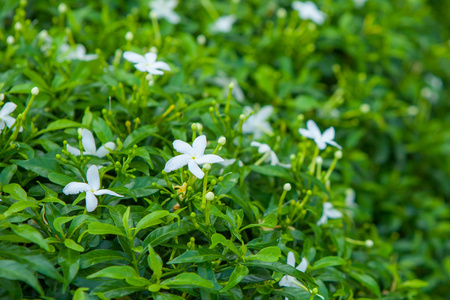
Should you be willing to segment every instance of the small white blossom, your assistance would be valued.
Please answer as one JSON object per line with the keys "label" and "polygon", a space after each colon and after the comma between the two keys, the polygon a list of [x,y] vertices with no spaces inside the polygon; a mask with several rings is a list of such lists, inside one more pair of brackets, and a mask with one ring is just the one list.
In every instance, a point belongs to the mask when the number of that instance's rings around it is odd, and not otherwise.
{"label": "small white blossom", "polygon": [[362,8],[368,0],[354,0],[355,7],[360,8]]}
{"label": "small white blossom", "polygon": [[39,93],[39,88],[37,87],[33,87],[31,90],[31,94],[35,96],[37,96]]}
{"label": "small white blossom", "polygon": [[334,141],[335,135],[335,130],[333,126],[325,130],[322,134],[319,128],[316,123],[312,120],[307,120],[307,129],[300,128],[299,133],[303,136],[314,140],[320,150],[324,150],[327,146],[327,144],[334,146],[340,149],[343,148]]}
{"label": "small white blossom", "polygon": [[175,7],[178,5],[178,0],[152,0],[149,5],[151,10],[151,14],[153,14],[156,18],[160,19],[162,18],[166,19],[169,23],[176,24],[180,23],[180,19],[179,15],[174,12]]}
{"label": "small white blossom", "polygon": [[74,48],[67,44],[62,44],[59,50],[61,54],[58,58],[58,60],[63,61],[74,60],[89,61],[94,60],[98,58],[98,54],[86,54],[86,47],[80,44],[76,45],[75,48]]}
{"label": "small white blossom", "polygon": [[68,8],[66,4],[64,3],[60,3],[58,7],[58,9],[59,13],[63,14],[66,13]]}
{"label": "small white blossom", "polygon": [[242,127],[243,133],[248,133],[248,134],[252,133],[254,139],[258,139],[265,133],[271,134],[273,131],[267,119],[269,118],[273,111],[273,107],[269,105],[263,107],[257,112],[250,116],[244,123]]}
{"label": "small white blossom", "polygon": [[21,31],[23,28],[22,24],[20,22],[16,22],[18,23],[15,23],[14,28],[16,31]]}
{"label": "small white blossom", "polygon": [[235,16],[231,15],[227,16],[222,16],[217,19],[211,26],[211,31],[215,33],[227,33],[231,31],[232,27],[232,26],[236,21],[237,20]]}
{"label": "small white blossom", "polygon": [[[17,120],[9,115],[15,110],[17,106],[14,102],[8,102],[3,105],[3,106],[0,111],[0,132],[7,126],[9,129],[15,122]],[[19,131],[22,132],[23,128],[21,127]]]}
{"label": "small white blossom", "polygon": [[292,4],[292,8],[297,11],[298,11],[300,18],[306,20],[308,19],[319,25],[323,24],[327,16],[326,14],[319,10],[314,2],[310,1],[302,2],[298,1],[294,1]]}
{"label": "small white blossom", "polygon": [[86,208],[89,213],[95,210],[98,204],[98,200],[96,196],[108,194],[114,196],[119,197],[123,197],[123,195],[120,195],[110,190],[106,189],[100,189],[101,183],[98,168],[95,164],[89,167],[86,175],[87,183],[81,182],[72,182],[66,185],[63,190],[63,193],[67,195],[72,194],[78,194],[82,192],[86,192]]}
{"label": "small white blossom", "polygon": [[[279,285],[285,287],[289,287],[300,288],[305,290],[309,292],[309,289],[294,277],[292,276],[286,275],[282,277],[283,278],[279,281]],[[306,271],[308,264],[307,260],[304,258],[302,258],[301,263],[295,268],[299,271],[304,273]],[[293,252],[289,252],[287,258],[287,264],[293,267],[295,267],[295,256]]]}
{"label": "small white blossom", "polygon": [[8,45],[13,45],[15,43],[15,39],[14,37],[10,35],[10,36],[7,37],[6,41]]}
{"label": "small white blossom", "polygon": [[205,135],[201,135],[196,138],[191,146],[187,143],[180,140],[176,140],[173,142],[173,146],[176,151],[183,154],[174,157],[167,161],[165,166],[164,171],[168,173],[175,170],[187,165],[190,172],[198,178],[201,179],[204,177],[204,172],[200,169],[199,165],[202,165],[206,163],[217,163],[225,161],[217,155],[211,154],[203,154],[206,148],[207,142]]}
{"label": "small white blossom", "polygon": [[342,218],[342,213],[333,207],[332,203],[328,202],[324,202],[326,203],[323,203],[323,214],[322,216],[317,223],[319,226],[327,223],[328,221],[328,219],[333,219]]}
{"label": "small white blossom", "polygon": [[263,143],[255,142],[257,141],[252,141],[250,145],[254,147],[258,147],[258,151],[259,153],[267,155],[267,153],[269,153],[267,159],[266,157],[266,161],[270,161],[270,164],[273,165],[278,165],[283,167],[290,168],[291,166],[292,165],[284,164],[280,163],[280,162],[275,152],[271,149],[269,145]]}
{"label": "small white blossom", "polygon": [[[110,150],[114,150],[116,146],[114,142],[108,142],[103,145],[97,149],[94,138],[92,132],[86,129],[82,129],[81,136],[82,134],[82,145],[84,149],[83,155],[89,155],[96,156],[100,158],[104,157],[108,154]],[[67,144],[67,149],[72,155],[78,156],[81,154],[79,149],[71,146]]]}
{"label": "small white blossom", "polygon": [[157,55],[156,53],[150,52],[147,53],[143,56],[134,52],[126,51],[122,56],[128,61],[135,64],[134,67],[142,72],[147,72],[153,75],[163,75],[164,71],[162,70],[170,71],[170,67],[167,63],[160,61],[156,61]]}

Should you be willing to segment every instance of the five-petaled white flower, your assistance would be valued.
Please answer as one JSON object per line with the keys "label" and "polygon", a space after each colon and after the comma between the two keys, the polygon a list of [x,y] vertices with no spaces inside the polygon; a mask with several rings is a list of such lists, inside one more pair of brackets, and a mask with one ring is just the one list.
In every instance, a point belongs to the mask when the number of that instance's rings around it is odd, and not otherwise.
{"label": "five-petaled white flower", "polygon": [[322,134],[319,128],[316,123],[312,120],[308,120],[306,126],[307,124],[307,129],[300,128],[299,133],[303,136],[314,140],[320,150],[324,150],[327,146],[327,144],[334,146],[340,149],[343,148],[334,141],[335,135],[335,130],[333,126],[325,130]]}
{"label": "five-petaled white flower", "polygon": [[300,18],[305,20],[308,19],[319,25],[323,24],[327,15],[318,9],[315,3],[311,1],[302,2],[298,1],[294,1],[292,4],[292,8],[297,11],[298,11]]}
{"label": "five-petaled white flower", "polygon": [[201,179],[204,177],[204,172],[200,169],[199,164],[201,165],[207,163],[217,163],[225,161],[219,156],[212,154],[203,154],[206,148],[207,142],[205,135],[201,135],[194,140],[192,146],[185,142],[180,140],[176,140],[172,143],[176,151],[183,154],[174,157],[167,161],[165,166],[164,171],[168,173],[172,171],[180,168],[187,165],[190,172],[198,178]]}
{"label": "five-petaled white flower", "polygon": [[143,56],[134,52],[126,51],[123,55],[124,58],[130,62],[135,64],[134,67],[142,72],[147,72],[153,75],[163,75],[164,71],[162,70],[170,71],[170,67],[167,63],[160,61],[156,61],[157,55],[156,53],[150,52],[147,53]]}
{"label": "five-petaled white flower", "polygon": [[271,134],[273,131],[267,119],[269,118],[273,111],[273,107],[269,105],[263,107],[257,112],[250,116],[244,123],[242,127],[243,133],[253,133],[253,138],[258,139],[265,133]]}
{"label": "five-petaled white flower", "polygon": [[123,197],[123,195],[120,195],[110,190],[106,189],[100,189],[101,183],[98,169],[96,165],[91,165],[86,173],[87,183],[81,182],[72,182],[66,185],[63,190],[63,193],[67,195],[72,194],[78,194],[82,192],[86,192],[86,208],[89,213],[95,210],[98,204],[98,200],[96,196],[108,194],[114,196],[119,197]]}
{"label": "five-petaled white flower", "polygon": [[[110,150],[114,150],[116,145],[112,142],[108,142],[103,145],[97,149],[93,135],[89,130],[83,128],[82,133],[82,145],[84,149],[83,155],[89,155],[96,156],[100,158],[104,157],[108,154]],[[67,149],[72,155],[78,156],[81,154],[79,149],[71,146],[67,144]]]}
{"label": "five-petaled white flower", "polygon": [[79,44],[74,48],[67,44],[63,44],[60,48],[61,55],[57,58],[61,61],[72,60],[76,60],[89,61],[94,60],[98,58],[98,54],[86,54],[86,49],[84,45]]}
{"label": "five-petaled white flower", "polygon": [[154,13],[157,19],[163,18],[166,19],[169,23],[176,24],[180,23],[180,19],[179,15],[174,12],[175,7],[178,5],[178,0],[154,0],[149,3],[150,10],[151,8],[151,13]]}
{"label": "five-petaled white flower", "polygon": [[[5,103],[0,111],[0,132],[6,127],[11,128],[15,122],[15,118],[11,117],[10,114],[15,110],[17,106],[15,103],[11,102],[6,102],[8,103]],[[21,127],[19,131],[22,132],[23,128]]]}
{"label": "five-petaled white flower", "polygon": [[274,165],[278,165],[286,168],[290,168],[292,166],[289,164],[281,164],[275,152],[271,149],[269,145],[263,143],[255,142],[257,141],[252,141],[250,145],[254,147],[258,147],[258,152],[262,154],[267,155],[266,161],[270,161],[270,164],[274,166]]}
{"label": "five-petaled white flower", "polygon": [[[310,290],[303,284],[294,277],[292,276],[286,275],[282,277],[283,278],[279,281],[279,285],[285,287],[291,287],[300,288],[310,292]],[[306,271],[308,264],[307,260],[304,258],[302,258],[301,263],[295,268],[300,271],[304,273]],[[287,258],[287,264],[293,267],[295,267],[295,257],[293,252],[289,252]]]}
{"label": "five-petaled white flower", "polygon": [[232,26],[236,21],[236,17],[232,15],[228,15],[230,16],[222,16],[217,19],[211,26],[211,31],[215,33],[227,33],[231,31],[232,27]]}
{"label": "five-petaled white flower", "polygon": [[334,208],[333,209],[333,204],[329,202],[325,202],[324,204],[323,202],[323,212],[322,217],[318,220],[317,225],[327,224],[329,218],[332,219],[342,218],[342,216],[343,216],[341,212]]}

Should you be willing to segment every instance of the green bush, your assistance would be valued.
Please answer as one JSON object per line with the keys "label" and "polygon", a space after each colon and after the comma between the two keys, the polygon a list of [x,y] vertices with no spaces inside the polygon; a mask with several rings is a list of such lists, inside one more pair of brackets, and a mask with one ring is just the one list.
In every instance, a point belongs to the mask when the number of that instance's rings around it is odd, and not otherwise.
{"label": "green bush", "polygon": [[449,104],[450,62],[450,1],[327,0],[304,3],[296,1],[179,1],[174,0],[104,1],[26,1],[6,0],[0,3],[0,244],[0,299],[87,299],[433,299],[447,299],[449,291],[450,254],[450,129]]}

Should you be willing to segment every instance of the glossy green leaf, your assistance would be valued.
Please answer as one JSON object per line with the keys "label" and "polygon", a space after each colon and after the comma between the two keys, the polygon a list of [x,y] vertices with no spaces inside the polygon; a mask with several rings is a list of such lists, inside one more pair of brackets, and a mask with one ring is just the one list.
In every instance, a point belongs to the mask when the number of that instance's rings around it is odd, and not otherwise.
{"label": "glossy green leaf", "polygon": [[334,256],[328,256],[330,257],[325,257],[319,260],[313,264],[312,268],[313,270],[328,267],[333,266],[337,266],[341,265],[346,264],[346,260],[340,257]]}
{"label": "glossy green leaf", "polygon": [[274,262],[278,261],[281,255],[281,250],[280,248],[276,246],[271,246],[273,247],[268,247],[261,250],[256,254],[255,255],[251,255],[246,258],[248,260],[257,260],[265,262]]}
{"label": "glossy green leaf", "polygon": [[192,263],[198,263],[220,259],[225,259],[225,257],[217,251],[209,249],[199,248],[200,249],[193,250],[189,250],[185,252],[179,256],[168,262],[168,264]]}
{"label": "glossy green leaf", "polygon": [[26,239],[38,245],[42,248],[49,252],[53,252],[55,251],[54,246],[50,245],[49,240],[43,238],[41,234],[38,230],[31,226],[26,224],[20,224],[22,225],[15,226],[15,225],[11,227],[14,233],[21,237]]}
{"label": "glossy green leaf", "polygon": [[360,283],[365,287],[367,288],[378,297],[381,297],[381,294],[380,289],[377,283],[374,279],[374,278],[366,274],[362,274],[355,272],[357,271],[352,271],[349,273],[350,277],[351,277]]}
{"label": "glossy green leaf", "polygon": [[103,235],[110,234],[124,236],[126,236],[124,232],[115,226],[110,224],[103,223],[97,222],[93,222],[88,225],[88,232],[91,234]]}
{"label": "glossy green leaf", "polygon": [[99,263],[113,261],[128,261],[128,260],[122,252],[112,250],[104,249],[94,249],[82,255],[81,256],[81,268],[83,269]]}
{"label": "glossy green leaf", "polygon": [[207,288],[211,289],[215,286],[210,282],[209,281],[204,279],[198,275],[194,273],[190,273],[186,272],[178,275],[174,277],[163,281],[163,282],[160,283],[169,287],[176,288],[194,288],[198,287],[203,288]]}
{"label": "glossy green leaf", "polygon": [[27,269],[27,267],[20,263],[12,260],[0,260],[0,278],[3,278],[13,280],[19,280],[24,282],[28,284],[36,290],[39,294],[43,295],[44,291],[33,273]]}
{"label": "glossy green leaf", "polygon": [[243,265],[238,265],[233,271],[227,283],[224,288],[220,291],[221,293],[225,292],[229,290],[241,282],[244,277],[248,275],[249,271],[247,267]]}
{"label": "glossy green leaf", "polygon": [[111,266],[94,273],[86,277],[87,279],[103,277],[115,279],[124,279],[128,277],[140,277],[139,275],[132,267],[128,266]]}
{"label": "glossy green leaf", "polygon": [[169,211],[161,210],[163,211],[155,211],[147,215],[139,221],[137,225],[136,224],[135,234],[136,234],[141,230],[158,224],[161,223],[161,219],[166,216],[169,215]]}
{"label": "glossy green leaf", "polygon": [[79,252],[84,252],[84,247],[81,246],[71,239],[65,239],[64,242],[64,244],[66,247]]}

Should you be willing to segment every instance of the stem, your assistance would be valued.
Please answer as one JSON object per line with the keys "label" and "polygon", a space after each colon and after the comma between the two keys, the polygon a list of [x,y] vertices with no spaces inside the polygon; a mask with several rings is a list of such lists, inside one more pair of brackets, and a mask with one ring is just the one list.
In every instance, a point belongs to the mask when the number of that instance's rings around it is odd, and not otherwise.
{"label": "stem", "polygon": [[278,216],[282,217],[281,216],[282,208],[285,197],[287,193],[286,189],[285,191],[284,189],[283,192],[280,198],[277,211]]}

